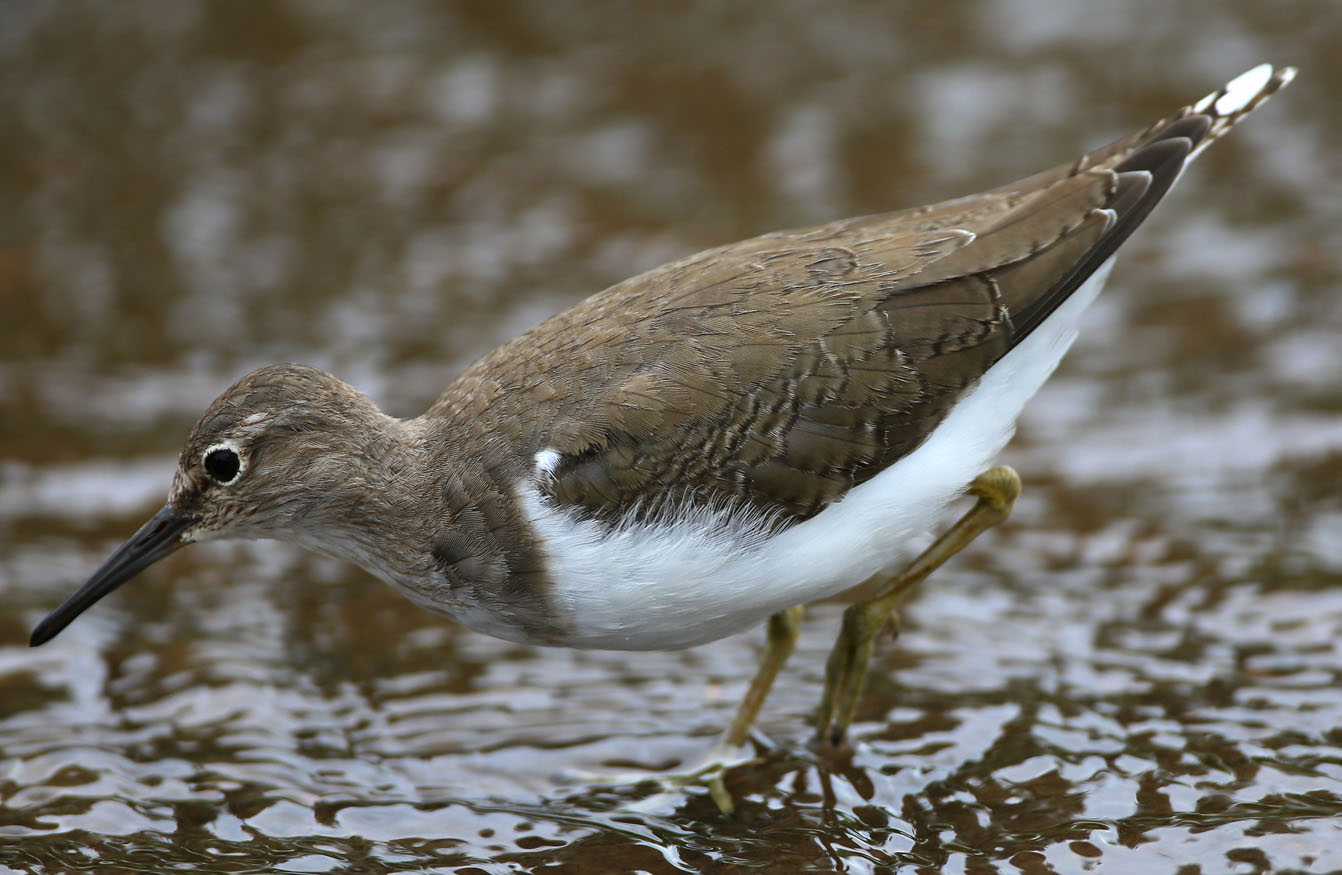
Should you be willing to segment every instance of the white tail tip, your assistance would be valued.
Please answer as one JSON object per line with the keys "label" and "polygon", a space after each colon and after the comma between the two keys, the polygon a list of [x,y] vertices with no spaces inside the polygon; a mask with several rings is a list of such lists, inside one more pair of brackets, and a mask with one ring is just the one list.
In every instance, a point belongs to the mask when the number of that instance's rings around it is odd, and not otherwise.
{"label": "white tail tip", "polygon": [[1194,110],[1201,113],[1209,111],[1219,118],[1245,113],[1272,93],[1289,83],[1297,73],[1294,67],[1275,68],[1269,64],[1261,64],[1236,77],[1219,90],[1205,97],[1194,105]]}

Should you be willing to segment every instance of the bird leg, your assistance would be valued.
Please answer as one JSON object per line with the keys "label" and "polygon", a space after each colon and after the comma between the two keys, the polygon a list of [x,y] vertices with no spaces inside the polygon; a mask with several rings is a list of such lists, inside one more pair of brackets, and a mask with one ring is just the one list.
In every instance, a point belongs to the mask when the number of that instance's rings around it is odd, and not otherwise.
{"label": "bird leg", "polygon": [[766,648],[758,668],[739,706],[732,722],[716,744],[715,749],[720,752],[734,751],[744,745],[760,709],[782,667],[794,650],[799,635],[803,609],[800,605],[777,612],[768,619]]}
{"label": "bird leg", "polygon": [[781,669],[794,650],[800,631],[803,608],[799,605],[775,613],[768,619],[765,652],[731,723],[718,740],[709,756],[707,764],[694,773],[707,787],[711,796],[723,814],[731,814],[735,806],[724,784],[725,773],[734,756],[744,745],[760,709]]}
{"label": "bird leg", "polygon": [[[735,804],[725,786],[725,775],[732,768],[752,759],[742,751],[760,709],[781,669],[794,650],[799,635],[803,608],[799,605],[775,613],[768,619],[765,653],[732,721],[704,760],[690,769],[667,774],[600,775],[570,772],[566,778],[602,784],[640,784],[651,781],[672,791],[692,785],[706,787],[722,814],[732,814]],[[658,793],[653,799],[662,798]]]}
{"label": "bird leg", "polygon": [[827,662],[825,686],[817,722],[817,741],[837,746],[842,742],[853,717],[872,653],[874,640],[887,621],[893,622],[897,634],[898,626],[897,608],[919,583],[983,532],[1008,517],[1020,489],[1020,478],[1010,467],[996,466],[976,477],[967,490],[977,498],[975,505],[910,564],[902,573],[893,576],[879,575],[867,583],[878,581],[878,595],[866,602],[850,606],[845,612],[839,636]]}

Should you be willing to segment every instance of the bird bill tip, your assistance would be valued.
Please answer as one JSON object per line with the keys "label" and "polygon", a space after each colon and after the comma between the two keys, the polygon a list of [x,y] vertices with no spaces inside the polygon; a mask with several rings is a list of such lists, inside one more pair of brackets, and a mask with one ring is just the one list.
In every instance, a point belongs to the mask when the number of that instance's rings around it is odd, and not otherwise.
{"label": "bird bill tip", "polygon": [[147,522],[92,575],[89,580],[38,624],[30,635],[29,646],[40,646],[53,638],[95,603],[149,566],[185,545],[181,535],[198,518],[175,513],[169,506],[165,506]]}

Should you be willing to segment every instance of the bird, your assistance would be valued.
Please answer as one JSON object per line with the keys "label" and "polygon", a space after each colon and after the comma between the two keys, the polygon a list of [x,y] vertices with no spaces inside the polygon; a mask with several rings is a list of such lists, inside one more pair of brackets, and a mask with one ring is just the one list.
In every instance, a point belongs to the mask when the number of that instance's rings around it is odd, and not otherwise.
{"label": "bird", "polygon": [[[815,731],[818,743],[844,744],[878,633],[897,622],[899,605],[931,572],[1009,514],[1021,486],[1015,471],[991,464],[1013,434],[1016,418],[1067,352],[1081,314],[1100,292],[1119,247],[1171,188],[1191,160],[1295,77],[1295,69],[1263,64],[1139,132],[1013,184],[936,204],[768,234],[699,253],[629,278],[550,318],[472,364],[418,418],[394,419],[358,390],[325,371],[298,364],[268,365],[245,375],[214,401],[188,434],[164,506],[33,631],[30,645],[46,643],[98,600],[187,543],[226,538],[274,538],[358,565],[414,602],[481,633],[535,645],[636,651],[691,647],[766,623],[765,656],[718,748],[740,749],[797,638],[802,606],[863,585],[868,597],[846,609],[828,662]],[[906,568],[899,564],[909,540],[943,523],[966,492],[975,503]]]}

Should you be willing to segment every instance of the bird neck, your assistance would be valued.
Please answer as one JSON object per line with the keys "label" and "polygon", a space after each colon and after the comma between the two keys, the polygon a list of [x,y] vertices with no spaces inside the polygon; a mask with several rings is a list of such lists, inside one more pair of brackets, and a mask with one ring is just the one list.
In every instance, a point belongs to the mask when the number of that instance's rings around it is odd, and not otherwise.
{"label": "bird neck", "polygon": [[420,539],[420,528],[414,521],[420,505],[426,467],[424,430],[414,422],[398,420],[373,409],[354,426],[328,435],[329,445],[314,453],[305,478],[311,494],[318,497],[303,508],[303,517],[285,537],[316,552],[348,561],[391,583],[416,578],[430,571]]}

